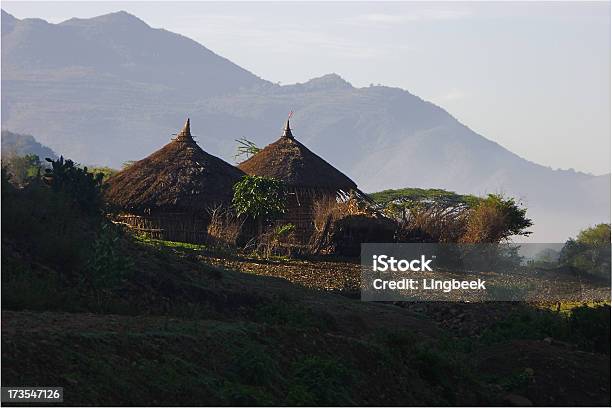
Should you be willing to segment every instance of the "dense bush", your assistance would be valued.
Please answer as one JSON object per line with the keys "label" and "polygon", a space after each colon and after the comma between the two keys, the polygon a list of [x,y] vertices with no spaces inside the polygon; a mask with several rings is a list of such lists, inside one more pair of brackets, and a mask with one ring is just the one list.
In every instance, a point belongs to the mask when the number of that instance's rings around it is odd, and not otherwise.
{"label": "dense bush", "polygon": [[501,195],[493,194],[489,194],[486,198],[480,199],[476,205],[470,210],[467,219],[466,231],[460,240],[463,242],[474,243],[494,243],[506,240],[512,236],[527,236],[531,234],[527,229],[533,225],[532,221],[526,217],[527,208],[523,208],[512,198],[505,198]]}
{"label": "dense bush", "polygon": [[108,288],[112,289],[116,287],[126,278],[132,270],[133,265],[129,258],[122,253],[121,248],[121,235],[120,230],[110,223],[103,222],[89,251],[89,256],[85,271],[83,278],[83,282],[88,289],[98,292]]}
{"label": "dense bush", "polygon": [[53,191],[41,182],[37,181],[31,183],[23,189],[4,189],[8,185],[3,180],[2,203],[2,230],[3,240],[14,242],[20,251],[59,271],[65,279],[71,277],[75,271],[84,268],[87,260],[86,247],[94,237],[94,223],[100,220],[95,221],[84,218],[81,209],[72,205],[72,199],[66,193]]}
{"label": "dense bush", "polygon": [[3,283],[10,282],[5,288],[20,287],[20,280],[29,279],[27,271],[19,271],[11,260],[19,259],[21,265],[31,265],[30,270],[37,270],[35,278],[52,286],[57,285],[95,292],[118,284],[131,266],[126,258],[121,256],[119,231],[102,216],[100,196],[101,178],[74,166],[73,162],[61,159],[51,162],[53,166],[43,178],[34,178],[23,188],[15,188],[10,182],[8,173],[2,169],[2,219],[3,253]]}
{"label": "dense bush", "polygon": [[569,239],[565,244],[561,252],[559,260],[560,264],[569,267],[575,271],[592,274],[603,278],[610,279],[611,255],[611,231],[610,224],[600,224],[593,227],[581,231],[575,239]]}
{"label": "dense bush", "polygon": [[343,364],[337,360],[316,356],[308,356],[297,361],[294,365],[292,375],[292,382],[289,388],[287,399],[288,405],[307,406],[326,406],[351,405],[353,404],[350,393],[353,384],[356,380],[354,372],[350,370]]}
{"label": "dense bush", "polygon": [[388,190],[372,194],[373,198],[384,213],[399,222],[400,226],[398,237],[401,241],[414,242],[432,242],[495,243],[507,240],[516,235],[526,236],[531,233],[527,230],[533,223],[526,215],[527,209],[514,199],[495,194],[490,194],[484,198],[470,195],[462,195],[438,189],[402,189],[400,190]]}
{"label": "dense bush", "polygon": [[55,160],[49,158],[45,159],[51,164],[51,168],[45,170],[44,180],[55,192],[63,192],[83,210],[94,213],[100,210],[102,204],[101,197],[101,191],[104,175],[100,173],[95,174],[88,171],[87,167],[79,168],[72,160],[60,158]]}
{"label": "dense bush", "polygon": [[481,340],[485,343],[492,343],[505,342],[512,339],[521,339],[540,340],[547,338],[568,342],[577,345],[581,350],[610,354],[610,324],[611,310],[610,305],[602,305],[592,306],[584,305],[572,308],[566,313],[543,310],[533,309],[511,314],[505,319],[488,328],[482,335]]}
{"label": "dense bush", "polygon": [[253,176],[247,175],[233,187],[234,193],[232,202],[232,206],[239,217],[243,216],[256,223],[257,227],[256,242],[264,244],[273,240],[273,232],[265,232],[266,228],[274,230],[273,221],[286,211],[286,191],[282,182],[276,179],[258,176]]}
{"label": "dense bush", "polygon": [[611,333],[610,329],[611,309],[610,305],[600,305],[593,307],[583,305],[572,309],[569,318],[569,325],[570,337],[576,341],[581,348],[602,353],[610,353],[611,343]]}

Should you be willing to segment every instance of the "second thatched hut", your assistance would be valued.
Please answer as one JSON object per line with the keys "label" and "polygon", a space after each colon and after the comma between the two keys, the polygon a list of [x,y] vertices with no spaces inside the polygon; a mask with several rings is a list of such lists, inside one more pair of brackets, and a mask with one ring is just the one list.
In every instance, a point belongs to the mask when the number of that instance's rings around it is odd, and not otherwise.
{"label": "second thatched hut", "polygon": [[315,203],[331,199],[347,200],[354,192],[359,194],[356,183],[294,138],[288,119],[283,134],[277,141],[269,145],[253,156],[237,166],[247,174],[268,177],[283,181],[289,193],[285,214],[281,221],[294,224],[299,242],[307,243],[314,230],[314,209]]}
{"label": "second thatched hut", "polygon": [[206,242],[208,238],[207,228],[210,220],[209,212],[211,208],[220,205],[229,205],[232,199],[233,185],[245,175],[241,170],[206,152],[199,147],[191,135],[189,118],[184,127],[171,142],[149,156],[132,164],[109,179],[105,197],[111,208],[118,212],[117,219],[136,231],[154,238],[186,242]]}

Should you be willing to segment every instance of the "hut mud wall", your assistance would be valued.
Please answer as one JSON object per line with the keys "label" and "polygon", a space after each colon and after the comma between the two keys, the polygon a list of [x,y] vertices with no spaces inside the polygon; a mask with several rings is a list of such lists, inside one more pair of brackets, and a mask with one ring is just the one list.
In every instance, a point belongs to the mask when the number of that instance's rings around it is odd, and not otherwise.
{"label": "hut mud wall", "polygon": [[209,239],[207,230],[209,222],[209,218],[187,213],[163,213],[152,215],[142,215],[128,214],[124,213],[113,217],[116,223],[123,224],[136,233],[155,239],[181,242],[198,243],[207,243]]}
{"label": "hut mud wall", "polygon": [[324,193],[318,190],[299,189],[289,193],[286,205],[286,211],[280,219],[275,224],[280,225],[291,223],[295,226],[295,234],[296,240],[299,245],[308,245],[312,236],[315,231],[315,204],[318,200],[329,199],[336,199],[335,193]]}

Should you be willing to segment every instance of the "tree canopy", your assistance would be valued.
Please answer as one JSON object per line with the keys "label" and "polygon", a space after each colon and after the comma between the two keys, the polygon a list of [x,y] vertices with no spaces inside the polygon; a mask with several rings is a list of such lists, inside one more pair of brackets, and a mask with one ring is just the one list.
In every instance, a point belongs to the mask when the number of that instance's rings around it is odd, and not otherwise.
{"label": "tree canopy", "polygon": [[479,197],[468,194],[464,195],[440,189],[405,188],[394,190],[386,190],[370,195],[384,214],[399,221],[407,232],[407,240],[417,237],[436,242],[464,242],[468,243],[487,242],[500,242],[516,235],[526,236],[532,233],[527,229],[534,224],[527,216],[527,209],[514,199],[498,194],[490,194],[485,197]]}
{"label": "tree canopy", "polygon": [[567,240],[561,252],[560,259],[560,263],[573,269],[576,271],[588,273],[610,279],[611,255],[611,228],[610,224],[604,223],[582,230],[575,239],[571,238]]}

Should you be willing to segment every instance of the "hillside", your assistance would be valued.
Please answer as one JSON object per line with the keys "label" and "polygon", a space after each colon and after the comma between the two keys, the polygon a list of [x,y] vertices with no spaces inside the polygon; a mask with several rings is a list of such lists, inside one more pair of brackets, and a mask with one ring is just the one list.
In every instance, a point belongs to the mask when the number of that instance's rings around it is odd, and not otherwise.
{"label": "hillside", "polygon": [[[137,238],[123,232],[106,221],[89,203],[79,204],[67,195],[35,182],[27,189],[15,189],[2,177],[2,385],[47,384],[64,387],[65,406],[100,405],[295,405],[300,406],[381,405],[512,405],[518,402],[540,405],[610,405],[609,334],[610,306],[578,307],[567,315],[519,303],[423,303],[398,305],[354,300],[351,293],[325,291],[327,282],[311,281],[311,288],[289,282],[308,274],[333,276],[356,270],[356,264],[332,258],[326,261],[249,258],[235,252],[213,251],[203,246]],[[286,280],[273,276],[275,271],[291,271]]]}
{"label": "hillside", "polygon": [[189,115],[198,141],[206,150],[231,162],[235,151],[235,139],[245,137],[261,145],[271,143],[279,134],[288,110],[295,110],[293,124],[296,137],[357,182],[361,189],[368,192],[405,187],[442,188],[463,193],[503,192],[522,198],[528,206],[536,225],[533,240],[562,241],[585,226],[610,220],[610,175],[594,176],[572,171],[554,170],[528,161],[474,132],[441,108],[401,89],[378,86],[356,88],[335,73],[300,84],[280,86],[261,79],[187,38],[161,29],[154,29],[136,17],[120,12],[89,19],[72,19],[59,24],[51,24],[39,19],[19,20],[2,11],[2,127],[29,133],[55,150],[83,162],[118,167],[125,161],[142,158],[166,142]]}
{"label": "hillside", "polygon": [[32,154],[37,155],[42,161],[46,158],[57,158],[56,153],[48,147],[41,144],[31,135],[27,135],[17,134],[9,131],[3,130],[1,134],[1,148],[3,157],[18,156],[22,156]]}

